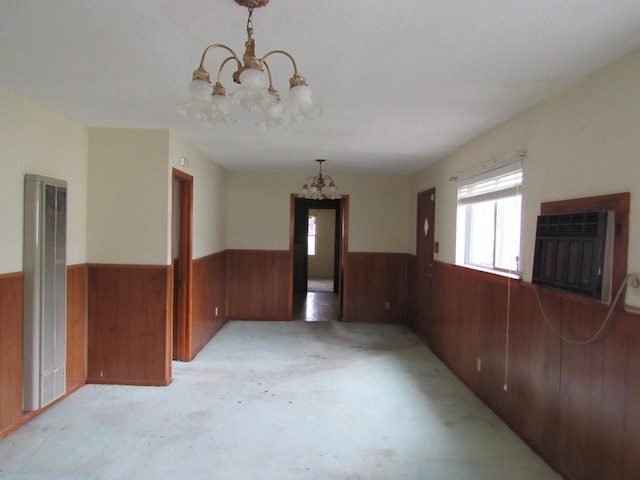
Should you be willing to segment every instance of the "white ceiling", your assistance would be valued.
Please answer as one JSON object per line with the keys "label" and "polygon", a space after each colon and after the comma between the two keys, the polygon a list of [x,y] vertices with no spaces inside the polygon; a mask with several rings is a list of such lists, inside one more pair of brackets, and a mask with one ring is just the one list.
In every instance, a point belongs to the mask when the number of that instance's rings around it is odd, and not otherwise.
{"label": "white ceiling", "polygon": [[[529,106],[571,84],[627,52],[640,47],[640,0],[316,0],[274,0],[253,14],[257,55],[277,48],[290,51],[313,90],[314,101],[323,107],[324,115],[282,132],[261,134],[247,118],[230,127],[209,127],[177,113],[176,104],[186,98],[187,87],[204,47],[212,43],[225,43],[241,55],[246,37],[247,10],[228,0],[0,0],[0,85],[76,121],[90,126],[168,128],[178,133],[228,169],[310,169],[315,158],[328,158],[327,171],[410,173],[419,170],[475,136]],[[291,72],[290,64],[282,57],[270,60],[276,88],[285,92]],[[214,75],[223,56],[218,49],[204,65]],[[230,92],[234,87],[228,71],[222,81]]]}

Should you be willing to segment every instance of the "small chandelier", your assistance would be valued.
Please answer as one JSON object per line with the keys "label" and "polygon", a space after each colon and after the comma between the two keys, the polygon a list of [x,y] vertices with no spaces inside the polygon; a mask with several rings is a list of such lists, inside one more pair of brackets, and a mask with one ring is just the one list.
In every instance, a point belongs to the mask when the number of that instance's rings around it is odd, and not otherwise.
{"label": "small chandelier", "polygon": [[[317,117],[322,111],[321,107],[312,103],[311,90],[303,76],[298,73],[295,60],[287,51],[273,49],[260,58],[256,58],[253,31],[252,15],[254,8],[266,6],[269,0],[234,0],[240,5],[248,8],[247,32],[248,38],[245,44],[245,51],[241,61],[232,49],[222,44],[213,44],[206,47],[202,54],[199,66],[194,72],[189,88],[189,97],[187,101],[178,104],[178,110],[182,113],[214,125],[235,123],[235,119],[228,114],[231,103],[254,112],[263,112],[263,119],[257,122],[256,126],[262,131],[283,127],[303,120]],[[273,87],[271,71],[265,59],[275,54],[280,54],[290,59],[293,67],[293,75],[289,80],[290,88],[289,93],[283,101],[278,91]],[[214,49],[224,49],[231,55],[223,60],[219,67],[216,82],[213,86],[209,74],[203,65],[207,54]],[[220,81],[222,70],[229,61],[236,63],[236,70],[232,76],[233,81],[241,86],[227,97],[225,88]]]}
{"label": "small chandelier", "polygon": [[[315,159],[319,164],[319,171],[318,175],[309,177],[306,180],[298,197],[302,198],[318,200],[327,199],[337,199],[341,198],[333,179],[328,175],[323,175],[322,168],[322,163],[327,160],[322,159]],[[328,184],[327,193],[323,193],[322,189],[327,186],[327,180]]]}

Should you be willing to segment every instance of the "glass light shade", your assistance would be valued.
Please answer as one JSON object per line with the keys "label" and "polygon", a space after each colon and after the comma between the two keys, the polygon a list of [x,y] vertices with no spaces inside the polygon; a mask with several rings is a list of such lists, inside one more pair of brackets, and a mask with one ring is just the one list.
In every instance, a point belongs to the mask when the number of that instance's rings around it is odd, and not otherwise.
{"label": "glass light shade", "polygon": [[250,68],[243,71],[239,76],[240,86],[237,91],[231,94],[232,102],[239,105],[243,108],[253,111],[263,110],[267,108],[275,102],[275,98],[268,93],[268,77],[264,71],[257,69]]}
{"label": "glass light shade", "polygon": [[298,193],[298,197],[303,198],[309,198],[309,189],[307,184],[304,184],[299,194]]}
{"label": "glass light shade", "polygon": [[318,200],[322,198],[321,190],[316,184],[312,184],[309,190],[309,195],[307,198]]}
{"label": "glass light shade", "polygon": [[179,112],[186,115],[190,115],[205,122],[208,118],[212,104],[211,96],[212,97],[213,88],[210,82],[203,80],[194,80],[190,82],[188,89],[189,93],[188,100],[177,105]]}
{"label": "glass light shade", "polygon": [[283,115],[283,106],[282,101],[276,100],[264,110],[264,119],[256,124],[259,130],[263,132],[265,131],[274,129],[279,127],[283,127],[287,125],[287,123]]}
{"label": "glass light shade", "polygon": [[338,193],[337,188],[335,184],[331,183],[328,188],[328,192],[325,196],[329,199],[338,199],[342,196]]}
{"label": "glass light shade", "polygon": [[236,120],[227,113],[230,103],[229,99],[223,95],[211,95],[211,105],[210,112],[206,121],[213,125],[230,124],[236,123]]}
{"label": "glass light shade", "polygon": [[207,101],[213,93],[213,86],[209,81],[196,79],[191,81],[188,87],[189,97],[190,100]]}
{"label": "glass light shade", "polygon": [[285,114],[291,122],[299,122],[308,119],[315,118],[321,114],[322,110],[320,106],[314,105],[311,97],[312,93],[310,86],[295,86],[290,88],[287,101],[288,105]]}
{"label": "glass light shade", "polygon": [[211,114],[211,109],[212,105],[211,101],[188,100],[177,104],[178,111],[184,115],[189,115],[199,120],[203,121],[207,121]]}

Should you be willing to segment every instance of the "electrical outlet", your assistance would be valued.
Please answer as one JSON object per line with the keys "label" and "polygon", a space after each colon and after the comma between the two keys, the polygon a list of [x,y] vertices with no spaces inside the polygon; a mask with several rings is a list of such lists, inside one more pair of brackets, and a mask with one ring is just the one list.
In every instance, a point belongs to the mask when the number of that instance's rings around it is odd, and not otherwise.
{"label": "electrical outlet", "polygon": [[391,308],[391,306],[390,301],[385,301],[384,306],[385,310],[390,310]]}
{"label": "electrical outlet", "polygon": [[633,273],[628,280],[627,285],[625,299],[625,311],[632,313],[640,314],[640,273]]}
{"label": "electrical outlet", "polygon": [[481,372],[481,360],[482,359],[478,358],[476,360],[476,368],[477,372]]}

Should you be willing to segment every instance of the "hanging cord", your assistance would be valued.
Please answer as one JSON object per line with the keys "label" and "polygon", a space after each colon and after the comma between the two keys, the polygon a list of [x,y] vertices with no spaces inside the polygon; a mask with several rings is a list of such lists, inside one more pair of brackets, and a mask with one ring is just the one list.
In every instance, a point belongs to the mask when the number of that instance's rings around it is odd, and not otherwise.
{"label": "hanging cord", "polygon": [[590,339],[583,341],[572,340],[565,337],[562,333],[557,331],[551,324],[541,303],[538,292],[538,287],[534,288],[536,299],[541,312],[546,323],[550,330],[564,342],[573,345],[586,345],[594,342],[600,335],[606,326],[618,302],[620,297],[626,286],[629,280],[634,274],[627,274],[620,286],[604,320],[599,328],[596,332]]}
{"label": "hanging cord", "polygon": [[505,341],[505,364],[504,379],[504,383],[503,387],[504,391],[508,390],[509,361],[510,332],[510,307],[511,285],[511,279],[509,276],[508,280],[507,297],[507,311],[506,318]]}

